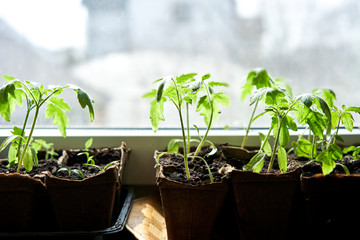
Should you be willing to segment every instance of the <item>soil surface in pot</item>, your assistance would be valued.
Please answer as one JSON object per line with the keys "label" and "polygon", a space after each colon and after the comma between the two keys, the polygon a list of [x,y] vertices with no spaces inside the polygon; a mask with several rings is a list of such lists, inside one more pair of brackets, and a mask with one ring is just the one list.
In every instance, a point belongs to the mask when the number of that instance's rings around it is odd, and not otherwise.
{"label": "soil surface in pot", "polygon": [[[305,158],[302,158],[298,157],[294,154],[289,154],[288,157],[287,162],[288,160],[287,172],[293,171],[293,170],[304,167],[305,165],[309,160]],[[249,162],[251,158],[246,158],[240,159],[236,157],[226,157],[224,156],[225,159],[230,165],[239,170],[242,170],[245,165]],[[275,156],[275,158],[273,166],[269,173],[279,174],[281,172],[279,168],[277,156]],[[267,170],[270,162],[270,158],[271,157],[267,156],[265,158],[264,165],[260,173],[267,173]],[[243,151],[249,153],[249,151],[238,148],[239,154],[241,157],[241,151]],[[253,151],[253,155],[257,154],[255,153],[257,152]]]}
{"label": "soil surface in pot", "polygon": [[[20,173],[24,174],[28,174],[33,177],[41,175],[43,171],[48,171],[54,176],[61,178],[69,179],[74,180],[79,180],[99,174],[104,167],[109,163],[113,161],[121,159],[121,151],[110,148],[103,148],[98,150],[98,151],[94,149],[89,151],[90,152],[90,156],[94,156],[94,160],[97,167],[93,166],[83,165],[83,163],[86,163],[86,157],[84,155],[78,156],[77,155],[80,151],[70,151],[68,165],[66,166],[61,166],[59,162],[55,160],[49,160],[39,159],[38,165],[34,165],[32,171],[26,173],[25,168],[21,167]],[[8,163],[9,162],[6,159],[0,160],[0,173],[17,173],[17,165],[13,167],[7,167]],[[78,174],[74,170],[79,170],[83,173],[83,177]],[[70,171],[57,171],[61,168],[66,168]],[[85,157],[85,161],[84,162],[83,157]]]}
{"label": "soil surface in pot", "polygon": [[[169,179],[184,183],[189,183],[186,177],[185,165],[183,157],[173,154],[166,154],[160,158],[160,163],[163,167],[165,177]],[[199,158],[194,158],[189,156],[188,160],[188,164],[190,173],[190,181],[192,185],[206,184],[210,183],[210,179],[208,169],[203,160]],[[214,182],[221,182],[221,179],[224,175],[222,170],[227,163],[223,159],[219,151],[215,154],[211,156],[206,155],[213,149],[209,148],[205,148],[197,155],[204,159],[207,163],[210,169],[214,179]]]}
{"label": "soil surface in pot", "polygon": [[[348,169],[351,175],[352,174],[360,174],[360,159],[353,159],[351,155],[345,155],[341,161],[335,161],[338,163],[345,165]],[[308,165],[303,168],[303,176],[310,177],[315,176],[313,175],[318,174],[322,173],[321,167],[322,166],[318,163],[315,163],[315,162]],[[340,165],[336,165],[335,170],[334,168],[333,172],[329,174],[345,174],[344,169]]]}

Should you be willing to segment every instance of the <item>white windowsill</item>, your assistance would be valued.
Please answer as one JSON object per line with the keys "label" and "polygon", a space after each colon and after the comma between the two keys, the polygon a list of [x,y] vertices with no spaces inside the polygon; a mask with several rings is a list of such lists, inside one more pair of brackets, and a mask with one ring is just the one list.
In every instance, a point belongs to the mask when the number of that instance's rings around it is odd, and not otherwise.
{"label": "white windowsill", "polygon": [[[155,133],[150,129],[131,129],[87,128],[81,129],[67,129],[67,138],[63,138],[57,129],[38,129],[34,131],[34,137],[43,139],[54,144],[55,148],[61,149],[64,148],[82,148],[86,140],[90,137],[94,137],[93,147],[113,147],[120,146],[122,142],[126,143],[128,147],[132,149],[129,160],[125,169],[124,183],[130,185],[151,185],[155,183],[155,173],[153,155],[155,149],[164,150],[169,140],[173,138],[181,138],[181,130],[177,129],[161,129]],[[209,132],[209,140],[219,144],[228,143],[234,145],[240,145],[245,132],[244,130],[233,129],[229,130],[218,129],[214,129]],[[343,137],[347,145],[360,144],[360,130],[357,128],[351,133],[344,129],[340,129],[339,135]],[[259,146],[258,132],[267,133],[267,129],[254,129],[250,131],[248,142],[247,146]],[[10,129],[0,129],[0,140],[1,142],[10,134]],[[297,140],[297,135],[292,132],[290,141]],[[6,151],[0,154],[0,158],[6,158]],[[197,132],[193,129],[190,134],[197,137]],[[200,130],[201,134],[204,134],[205,130]]]}

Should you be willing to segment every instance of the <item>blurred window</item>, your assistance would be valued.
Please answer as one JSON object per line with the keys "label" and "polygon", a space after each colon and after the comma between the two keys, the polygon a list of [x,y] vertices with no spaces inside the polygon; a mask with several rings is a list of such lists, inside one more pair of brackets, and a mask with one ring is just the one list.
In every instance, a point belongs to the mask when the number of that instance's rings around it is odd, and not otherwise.
{"label": "blurred window", "polygon": [[[214,80],[227,82],[232,86],[225,90],[230,96],[233,105],[229,108],[223,107],[220,119],[214,123],[214,127],[245,127],[251,112],[248,100],[240,102],[240,89],[248,71],[258,67],[266,68],[273,78],[284,78],[293,88],[294,95],[311,91],[315,88],[330,88],[335,91],[339,104],[360,106],[358,89],[360,70],[360,1],[356,0],[256,0],[250,1],[242,0],[93,0],[0,0],[0,74],[10,75],[20,79],[38,82],[46,85],[72,83],[80,86],[89,92],[95,101],[96,120],[92,125],[71,95],[67,100],[74,109],[69,114],[72,126],[119,127],[131,128],[150,127],[148,99],[142,99],[142,95],[155,87],[151,82],[164,76],[195,72],[202,74],[210,73]],[[161,127],[178,127],[178,120],[172,105],[165,109],[166,122],[161,123]],[[17,110],[13,118],[15,124],[22,121],[22,112]],[[42,119],[38,122],[42,126],[51,126],[51,120]],[[265,126],[265,121],[259,119],[253,126]],[[202,118],[195,118],[197,126],[202,126]],[[1,127],[8,126],[7,122],[0,118]]]}

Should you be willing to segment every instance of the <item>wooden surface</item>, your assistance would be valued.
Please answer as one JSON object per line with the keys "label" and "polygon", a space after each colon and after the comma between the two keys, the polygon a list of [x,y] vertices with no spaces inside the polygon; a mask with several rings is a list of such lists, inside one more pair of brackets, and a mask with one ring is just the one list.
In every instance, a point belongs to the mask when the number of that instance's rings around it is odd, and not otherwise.
{"label": "wooden surface", "polygon": [[137,239],[144,240],[167,240],[165,220],[162,213],[161,202],[158,195],[151,195],[135,200],[127,222],[126,227]]}

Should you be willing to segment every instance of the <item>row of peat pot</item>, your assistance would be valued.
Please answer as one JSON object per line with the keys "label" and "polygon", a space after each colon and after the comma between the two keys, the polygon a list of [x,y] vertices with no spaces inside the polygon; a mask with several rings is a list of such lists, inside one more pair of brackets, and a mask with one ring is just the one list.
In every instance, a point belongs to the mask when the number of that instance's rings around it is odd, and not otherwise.
{"label": "row of peat pot", "polygon": [[[5,236],[3,233],[19,233],[63,232],[86,231],[102,230],[111,227],[121,210],[120,195],[122,191],[122,180],[123,170],[128,157],[129,150],[124,144],[120,147],[111,149],[118,152],[119,159],[117,164],[113,164],[104,171],[100,173],[82,180],[76,180],[61,178],[54,176],[49,172],[43,174],[39,174],[33,177],[27,174],[9,173],[0,173],[0,232]],[[64,151],[65,155],[69,151]],[[98,151],[97,148],[92,151]],[[115,159],[109,159],[111,162]]]}
{"label": "row of peat pot", "polygon": [[[335,174],[325,176],[321,174],[306,177],[302,168],[282,174],[268,173],[257,173],[234,169],[225,174],[221,182],[198,185],[193,185],[168,179],[164,174],[162,165],[157,170],[157,182],[160,192],[167,229],[168,239],[304,239],[327,238],[332,239],[336,236],[344,237],[348,236],[352,237],[353,232],[360,223],[360,211],[358,206],[360,202],[360,176]],[[239,155],[244,156],[243,149],[236,147],[224,146],[223,153],[233,155]],[[247,152],[250,157],[247,161],[252,157],[251,153]]]}

